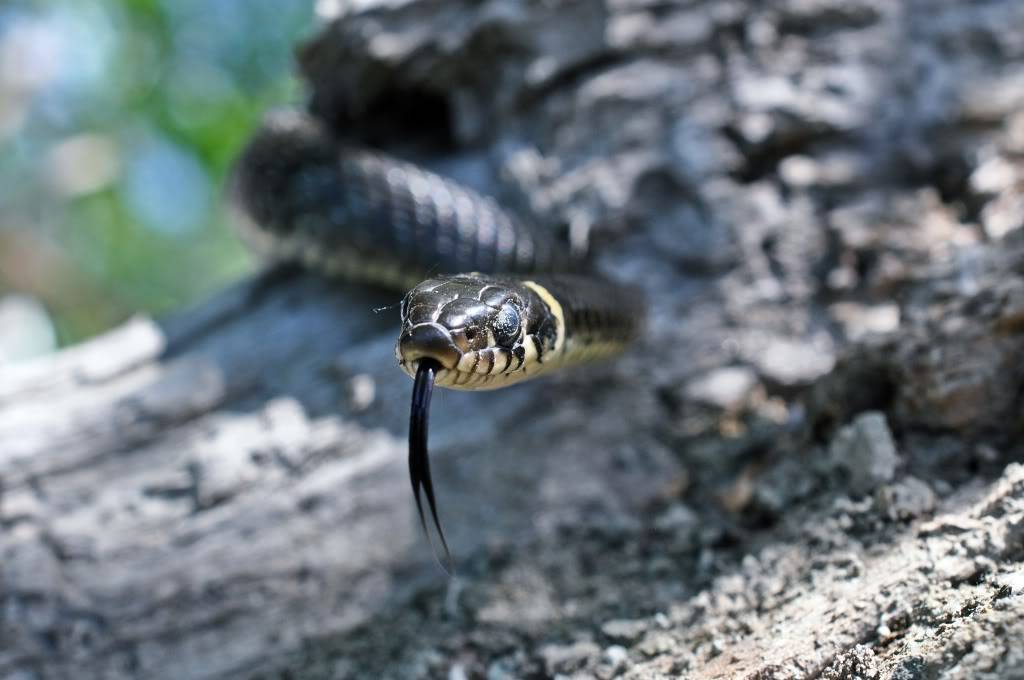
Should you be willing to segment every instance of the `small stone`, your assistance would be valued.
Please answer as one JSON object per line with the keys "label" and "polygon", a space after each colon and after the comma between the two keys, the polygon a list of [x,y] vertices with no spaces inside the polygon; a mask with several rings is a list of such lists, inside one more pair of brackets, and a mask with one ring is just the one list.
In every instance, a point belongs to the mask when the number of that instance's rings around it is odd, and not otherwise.
{"label": "small stone", "polygon": [[353,412],[361,412],[366,410],[373,404],[376,394],[376,388],[373,376],[366,374],[357,374],[350,379],[346,386],[346,391],[349,404]]}
{"label": "small stone", "polygon": [[677,647],[675,639],[666,632],[658,631],[653,632],[649,632],[637,646],[637,650],[648,658],[652,658],[671,651]]}
{"label": "small stone", "polygon": [[751,357],[761,375],[766,379],[779,385],[795,387],[808,385],[830,371],[836,360],[832,351],[811,342],[778,338],[770,342],[759,352]]}
{"label": "small stone", "polygon": [[604,650],[603,659],[606,663],[616,668],[618,668],[626,664],[628,660],[628,653],[626,649],[619,645],[611,645]]}
{"label": "small stone", "polygon": [[1019,595],[1024,594],[1024,569],[1020,569],[1010,573],[999,576],[996,580],[999,584],[1009,589],[1011,595]]}
{"label": "small stone", "polygon": [[897,483],[883,486],[878,489],[876,496],[880,510],[892,520],[906,520],[915,518],[933,511],[936,505],[936,497],[930,486],[926,483],[913,477],[908,477]]}
{"label": "small stone", "polygon": [[861,413],[851,424],[840,429],[831,442],[829,449],[829,457],[834,464],[848,473],[848,487],[853,494],[868,494],[881,485],[891,481],[900,462],[899,456],[884,414],[874,411]]}
{"label": "small stone", "polygon": [[637,641],[648,630],[648,623],[643,620],[635,620],[617,619],[605,622],[601,627],[601,632],[606,636],[614,641],[631,644]]}
{"label": "small stone", "polygon": [[983,530],[983,523],[979,520],[969,517],[958,515],[945,515],[921,525],[918,532],[920,536],[929,536],[946,534],[959,535],[966,534],[970,532],[977,532]]}
{"label": "small stone", "polygon": [[1004,158],[995,156],[982,163],[970,176],[969,181],[972,189],[977,193],[993,195],[1009,189],[1019,180],[1017,166]]}
{"label": "small stone", "polygon": [[774,129],[774,123],[772,119],[768,114],[760,113],[751,113],[740,116],[738,123],[738,130],[746,143],[753,145],[761,144],[770,136]]}
{"label": "small stone", "polygon": [[934,578],[948,581],[955,584],[969,582],[975,579],[981,570],[976,559],[964,557],[960,555],[952,554],[939,558],[934,562],[932,576]]}
{"label": "small stone", "polygon": [[1024,227],[1024,196],[1014,192],[1007,192],[988,202],[982,210],[980,217],[983,228],[987,236],[994,241],[1004,238],[1012,232]]}
{"label": "small stone", "polygon": [[757,377],[754,371],[747,367],[724,367],[713,370],[691,381],[686,387],[686,396],[690,399],[711,406],[730,411],[737,410],[746,402],[751,392],[758,383]]}
{"label": "small stone", "polygon": [[823,186],[841,187],[853,185],[859,182],[865,171],[862,157],[854,153],[834,152],[816,160],[818,173],[817,178],[817,184]]}
{"label": "small stone", "polygon": [[779,169],[780,175],[785,182],[791,186],[798,187],[807,187],[815,184],[820,176],[820,171],[818,165],[812,158],[801,155],[792,155],[783,160],[780,164]]}
{"label": "small stone", "polygon": [[548,675],[573,673],[586,667],[588,660],[595,659],[600,656],[601,650],[595,642],[584,640],[566,645],[546,645],[539,651]]}
{"label": "small stone", "polygon": [[891,332],[899,328],[900,318],[899,306],[894,303],[886,303],[875,305],[867,305],[851,302],[841,302],[829,307],[830,315],[842,325],[845,334],[850,340],[855,341],[859,340],[870,334],[882,334]]}
{"label": "small stone", "polygon": [[601,664],[596,670],[596,677],[600,680],[609,680],[617,676],[629,666],[629,658],[627,650],[623,647],[619,645],[612,645],[604,649],[602,655]]}

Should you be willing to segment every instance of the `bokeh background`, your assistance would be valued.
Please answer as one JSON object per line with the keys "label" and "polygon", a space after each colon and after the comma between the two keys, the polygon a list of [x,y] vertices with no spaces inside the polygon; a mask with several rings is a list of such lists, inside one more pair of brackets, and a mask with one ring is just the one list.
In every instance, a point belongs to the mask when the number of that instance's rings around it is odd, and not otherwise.
{"label": "bokeh background", "polygon": [[24,360],[92,336],[136,312],[160,314],[213,291],[253,265],[228,228],[222,194],[223,180],[234,156],[265,108],[301,100],[304,94],[293,70],[293,47],[314,30],[314,0],[8,0],[0,4],[0,363]]}

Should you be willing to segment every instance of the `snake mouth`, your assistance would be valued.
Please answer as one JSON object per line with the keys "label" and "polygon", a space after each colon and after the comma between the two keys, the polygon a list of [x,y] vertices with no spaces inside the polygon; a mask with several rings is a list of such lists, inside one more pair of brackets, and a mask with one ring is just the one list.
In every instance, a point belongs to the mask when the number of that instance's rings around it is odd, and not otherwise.
{"label": "snake mouth", "polygon": [[414,368],[417,363],[424,359],[429,359],[438,363],[441,368],[451,370],[457,367],[462,357],[463,353],[455,343],[449,331],[437,323],[421,323],[408,328],[401,334],[398,344],[398,357],[401,364]]}

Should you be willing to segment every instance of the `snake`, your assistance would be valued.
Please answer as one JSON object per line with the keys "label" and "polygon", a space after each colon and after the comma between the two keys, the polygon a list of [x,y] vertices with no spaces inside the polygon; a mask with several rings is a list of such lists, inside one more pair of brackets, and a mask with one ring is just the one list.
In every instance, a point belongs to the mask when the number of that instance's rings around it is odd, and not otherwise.
{"label": "snake", "polygon": [[503,388],[574,365],[611,357],[629,348],[641,333],[645,315],[644,295],[638,287],[608,280],[591,271],[552,232],[503,208],[491,197],[416,164],[346,141],[316,117],[295,108],[268,112],[236,159],[228,184],[228,203],[243,242],[270,263],[298,264],[327,276],[403,292],[400,308],[400,327],[395,349],[398,367],[414,379],[409,424],[409,474],[423,532],[430,538],[421,497],[425,496],[445,557],[442,566],[453,574],[451,554],[439,519],[427,448],[430,399],[434,386],[460,390],[489,390]]}

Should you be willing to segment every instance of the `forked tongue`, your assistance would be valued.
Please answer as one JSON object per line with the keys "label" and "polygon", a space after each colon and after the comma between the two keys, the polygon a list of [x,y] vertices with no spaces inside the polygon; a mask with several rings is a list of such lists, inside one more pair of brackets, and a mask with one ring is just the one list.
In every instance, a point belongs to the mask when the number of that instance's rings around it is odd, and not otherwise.
{"label": "forked tongue", "polygon": [[[440,367],[439,363],[430,359],[422,359],[419,363],[415,378],[411,404],[409,439],[409,464],[410,478],[420,520],[433,552],[439,563],[449,576],[454,577],[454,564],[438,516],[430,469],[427,443],[428,437],[428,423],[430,402],[436,372]],[[430,536],[422,506],[420,493],[421,487],[426,496],[436,531],[444,550],[444,560],[439,556],[435,545]]]}

